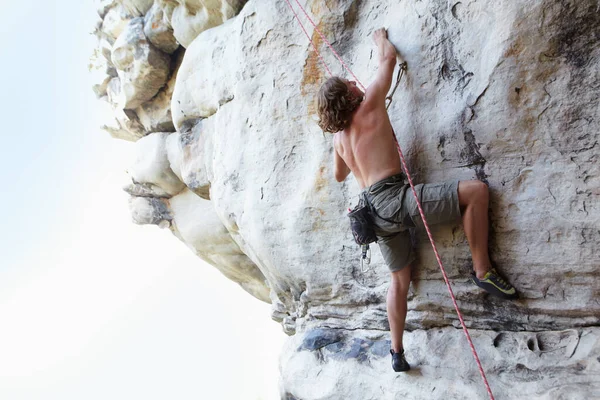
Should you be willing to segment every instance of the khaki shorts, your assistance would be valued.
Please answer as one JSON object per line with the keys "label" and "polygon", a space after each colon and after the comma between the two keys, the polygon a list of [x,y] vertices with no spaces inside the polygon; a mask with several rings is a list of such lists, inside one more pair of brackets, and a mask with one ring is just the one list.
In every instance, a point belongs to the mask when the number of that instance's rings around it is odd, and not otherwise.
{"label": "khaki shorts", "polygon": [[[424,228],[415,198],[409,185],[404,183],[403,174],[398,174],[380,181],[367,188],[363,192],[375,210],[374,220],[375,230],[382,255],[391,272],[399,271],[414,261],[415,257],[410,236],[409,228]],[[432,225],[444,223],[457,222],[460,218],[460,212],[458,194],[458,180],[429,184],[417,184],[415,188],[423,209],[428,225]]]}

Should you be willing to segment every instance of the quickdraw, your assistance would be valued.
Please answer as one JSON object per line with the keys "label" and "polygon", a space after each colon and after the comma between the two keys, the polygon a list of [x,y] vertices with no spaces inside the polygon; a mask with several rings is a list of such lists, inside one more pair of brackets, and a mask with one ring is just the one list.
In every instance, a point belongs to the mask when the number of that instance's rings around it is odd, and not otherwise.
{"label": "quickdraw", "polygon": [[386,106],[386,110],[388,110],[392,102],[392,99],[395,92],[398,87],[402,77],[407,69],[407,64],[408,63],[404,62],[400,64],[399,63],[399,68],[395,85],[391,93],[386,97],[386,101],[388,102]]}

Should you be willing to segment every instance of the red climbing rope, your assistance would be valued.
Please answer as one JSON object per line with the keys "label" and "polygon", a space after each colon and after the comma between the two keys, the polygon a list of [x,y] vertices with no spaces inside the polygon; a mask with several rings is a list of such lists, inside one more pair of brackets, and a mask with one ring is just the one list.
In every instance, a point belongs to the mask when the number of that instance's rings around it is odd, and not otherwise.
{"label": "red climbing rope", "polygon": [[417,194],[406,164],[402,151],[397,141],[396,142],[397,148],[399,152],[402,164],[413,193],[417,203],[422,220],[443,276],[451,297],[452,301],[473,354],[491,400],[495,400],[477,353],[471,339],[470,335],[458,306],[455,296],[451,287],[446,273],[427,222],[420,202],[417,196]]}
{"label": "red climbing rope", "polygon": [[[475,359],[486,388],[491,400],[495,400],[482,366],[459,308],[444,267],[438,252],[421,204],[418,197],[411,177],[407,167],[403,153],[397,140],[396,144],[401,160],[405,172],[418,206],[419,211],[425,228],[447,287],[449,291],[454,306]],[[347,71],[353,76],[358,84],[365,90],[367,90],[358,79],[346,65],[338,54],[324,36],[299,2],[298,0],[294,0],[302,10],[320,36],[327,44]],[[312,45],[318,55],[321,59],[330,75],[332,75],[330,71],[304,27],[300,21],[289,0],[285,0],[288,4]],[[397,138],[394,131],[394,138]]]}
{"label": "red climbing rope", "polygon": [[[328,46],[343,66],[354,78],[364,91],[366,91],[366,89],[359,80],[349,68],[330,43],[327,39],[318,28],[314,22],[310,17],[306,11],[299,2],[300,1],[296,0],[295,1],[313,26],[322,39]],[[292,6],[289,0],[286,1],[296,17],[297,20],[306,34],[309,40],[313,46],[318,55],[319,53],[317,49],[312,40],[304,28]],[[329,72],[332,77],[333,75],[328,68],[326,67]],[[322,57],[321,58],[322,62],[326,65]]]}
{"label": "red climbing rope", "polygon": [[330,76],[334,76],[333,75],[329,68],[327,64],[319,52],[316,46],[313,42],[305,28],[298,17],[289,0],[286,0],[290,8],[294,14],[294,15],[299,23],[300,26],[309,40],[315,51],[318,56],[326,69]]}

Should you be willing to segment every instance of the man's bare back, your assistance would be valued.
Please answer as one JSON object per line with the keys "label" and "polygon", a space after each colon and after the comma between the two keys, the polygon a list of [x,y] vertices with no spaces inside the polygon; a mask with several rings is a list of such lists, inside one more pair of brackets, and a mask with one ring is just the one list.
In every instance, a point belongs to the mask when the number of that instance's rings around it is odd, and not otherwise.
{"label": "man's bare back", "polygon": [[[362,102],[353,113],[348,127],[334,135],[335,178],[339,181],[343,181],[351,171],[362,189],[385,178],[401,172],[401,164],[389,118],[385,106],[385,98],[390,87],[396,60],[396,50],[388,40],[386,31],[382,29],[375,33],[374,39],[379,48],[380,57],[378,74],[375,80],[367,89]],[[347,81],[350,91],[359,96],[363,94],[353,81]]]}
{"label": "man's bare back", "polygon": [[336,152],[356,178],[362,189],[390,176],[401,172],[401,162],[396,148],[390,121],[384,106],[378,106],[370,107],[366,99],[357,109],[353,115],[350,126],[343,131],[336,133],[334,137],[334,145]]}

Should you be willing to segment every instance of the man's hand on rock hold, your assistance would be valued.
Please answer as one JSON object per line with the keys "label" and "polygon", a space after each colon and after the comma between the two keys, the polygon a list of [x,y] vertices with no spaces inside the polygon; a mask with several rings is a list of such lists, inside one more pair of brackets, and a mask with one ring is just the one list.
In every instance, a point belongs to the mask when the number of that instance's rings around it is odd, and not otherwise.
{"label": "man's hand on rock hold", "polygon": [[379,44],[380,41],[384,39],[387,39],[387,30],[384,28],[380,28],[375,31],[373,35],[373,39],[376,44]]}

